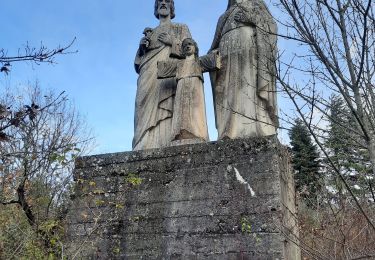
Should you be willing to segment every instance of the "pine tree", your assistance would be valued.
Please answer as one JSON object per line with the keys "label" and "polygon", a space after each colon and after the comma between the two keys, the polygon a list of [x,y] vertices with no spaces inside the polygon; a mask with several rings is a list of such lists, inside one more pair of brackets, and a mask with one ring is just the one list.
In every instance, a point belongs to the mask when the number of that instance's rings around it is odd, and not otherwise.
{"label": "pine tree", "polygon": [[295,171],[295,175],[296,189],[309,207],[316,207],[318,202],[318,195],[322,187],[322,181],[320,171],[320,165],[319,154],[316,145],[313,144],[310,133],[302,120],[296,118],[295,123],[289,134],[292,148],[292,156],[293,167]]}
{"label": "pine tree", "polygon": [[[358,193],[364,193],[365,196],[372,196],[369,185],[373,184],[371,180],[367,178],[371,175],[371,171],[368,152],[362,147],[365,147],[365,142],[362,137],[358,134],[360,131],[355,119],[344,101],[339,96],[332,96],[330,99],[330,114],[327,141],[326,139],[325,146],[330,154],[330,158],[340,172],[346,179],[350,186]],[[343,190],[343,185],[341,181],[335,178],[336,174],[331,168],[330,164],[327,164],[327,169],[328,185],[332,186],[337,190],[339,195],[345,193]]]}
{"label": "pine tree", "polygon": [[326,147],[329,148],[331,160],[337,165],[346,169],[353,167],[355,167],[355,163],[362,158],[361,154],[359,152],[359,144],[361,143],[361,139],[355,131],[359,130],[355,122],[356,122],[343,100],[339,97],[333,95],[330,100],[330,113],[328,133],[327,140],[325,143]]}

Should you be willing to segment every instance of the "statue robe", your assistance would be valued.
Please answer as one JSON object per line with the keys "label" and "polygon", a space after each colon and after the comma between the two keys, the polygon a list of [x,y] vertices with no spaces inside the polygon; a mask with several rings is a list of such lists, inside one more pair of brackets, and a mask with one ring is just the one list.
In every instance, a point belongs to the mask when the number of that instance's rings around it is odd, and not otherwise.
{"label": "statue robe", "polygon": [[[213,91],[216,123],[219,139],[228,138],[242,138],[256,136],[266,136],[275,134],[278,126],[277,113],[275,69],[276,51],[276,36],[271,34],[276,34],[277,29],[272,17],[264,3],[259,0],[245,2],[238,4],[234,4],[220,17],[211,50],[218,50],[222,58],[222,66],[219,71],[210,73]],[[238,22],[234,19],[237,12],[245,13],[250,21],[246,23]]]}
{"label": "statue robe", "polygon": [[172,133],[171,140],[173,145],[189,144],[193,143],[208,142],[209,140],[205,106],[204,88],[203,83],[203,72],[217,70],[220,65],[220,59],[217,54],[203,56],[201,59],[197,57],[186,58],[176,62],[158,62],[158,78],[166,78],[175,77],[177,82],[177,88],[174,105],[174,112],[172,122]]}
{"label": "statue robe", "polygon": [[[176,88],[176,82],[174,78],[161,79],[157,79],[157,65],[158,61],[171,61],[181,57],[181,44],[184,39],[192,37],[186,25],[172,23],[164,26],[159,26],[154,29],[150,38],[150,46],[145,54],[141,56],[141,51],[138,51],[135,60],[135,67],[139,75],[137,83],[137,92],[135,106],[135,114],[133,146],[133,150],[140,150],[170,146],[173,111],[174,99]],[[158,40],[158,36],[165,32],[169,33],[173,41],[172,46],[165,45]]]}

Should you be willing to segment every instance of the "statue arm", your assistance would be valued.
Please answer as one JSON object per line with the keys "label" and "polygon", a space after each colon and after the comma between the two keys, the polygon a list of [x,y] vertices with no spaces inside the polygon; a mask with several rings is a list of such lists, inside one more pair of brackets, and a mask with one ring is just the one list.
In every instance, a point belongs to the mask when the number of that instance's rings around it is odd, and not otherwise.
{"label": "statue arm", "polygon": [[218,70],[221,68],[221,57],[218,51],[213,51],[208,54],[200,57],[200,63],[203,72],[210,72]]}
{"label": "statue arm", "polygon": [[140,71],[140,66],[142,58],[146,53],[148,49],[149,45],[149,41],[150,41],[147,37],[143,37],[140,42],[139,47],[137,51],[134,63],[135,69],[135,70],[139,75]]}
{"label": "statue arm", "polygon": [[138,50],[135,57],[134,65],[136,73],[138,74],[140,73],[140,69],[141,59],[140,50]]}
{"label": "statue arm", "polygon": [[224,15],[220,17],[218,22],[214,37],[211,47],[208,52],[210,52],[218,48],[219,48],[220,38],[221,40],[221,34],[224,24]]}
{"label": "statue arm", "polygon": [[275,126],[278,127],[277,106],[276,81],[276,71],[277,49],[277,26],[272,17],[273,16],[263,16],[263,21],[257,29],[257,47],[259,55],[258,62],[257,89],[257,93],[258,97],[264,101],[266,105],[266,109]]}
{"label": "statue arm", "polygon": [[159,61],[157,64],[157,71],[158,79],[169,78],[176,77],[177,71],[177,62],[175,61]]}

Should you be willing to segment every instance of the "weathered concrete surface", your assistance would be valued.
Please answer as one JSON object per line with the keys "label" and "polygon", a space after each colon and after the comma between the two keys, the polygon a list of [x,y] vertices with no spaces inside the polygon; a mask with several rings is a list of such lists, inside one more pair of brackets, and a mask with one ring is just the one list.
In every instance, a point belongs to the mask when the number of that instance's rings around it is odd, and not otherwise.
{"label": "weathered concrete surface", "polygon": [[68,252],[80,259],[230,259],[286,259],[291,260],[300,259],[300,252],[294,242],[298,231],[295,218],[295,194],[287,150],[280,145],[275,137],[265,138],[220,141],[216,143],[190,145],[143,151],[101,155],[81,158],[76,163],[75,177],[77,184],[74,205],[70,211],[67,236],[71,244]]}

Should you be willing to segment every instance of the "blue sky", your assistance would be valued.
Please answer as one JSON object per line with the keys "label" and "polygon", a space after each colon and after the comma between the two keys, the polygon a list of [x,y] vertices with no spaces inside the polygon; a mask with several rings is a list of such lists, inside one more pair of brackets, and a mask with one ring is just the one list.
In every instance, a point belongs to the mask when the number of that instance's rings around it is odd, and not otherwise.
{"label": "blue sky", "polygon": [[[78,37],[71,50],[78,50],[77,54],[57,57],[57,65],[46,65],[18,64],[14,65],[9,76],[0,75],[0,88],[22,85],[38,80],[42,87],[66,92],[92,128],[98,145],[93,152],[98,153],[114,152],[130,150],[133,133],[134,101],[135,97],[137,76],[134,70],[133,63],[138,44],[144,28],[157,26],[158,21],[153,15],[154,0],[110,0],[106,1],[90,0],[67,0],[63,1],[39,0],[13,0],[2,2],[0,21],[2,28],[0,47],[7,49],[9,55],[15,54],[27,42],[33,46],[39,46],[41,42],[50,48],[69,43],[74,37]],[[193,36],[200,46],[201,54],[206,53],[211,44],[218,17],[226,10],[227,0],[176,0],[176,17],[173,21],[187,24]],[[207,75],[205,89],[208,121],[211,140],[215,140],[217,135],[215,130],[211,90]]]}

